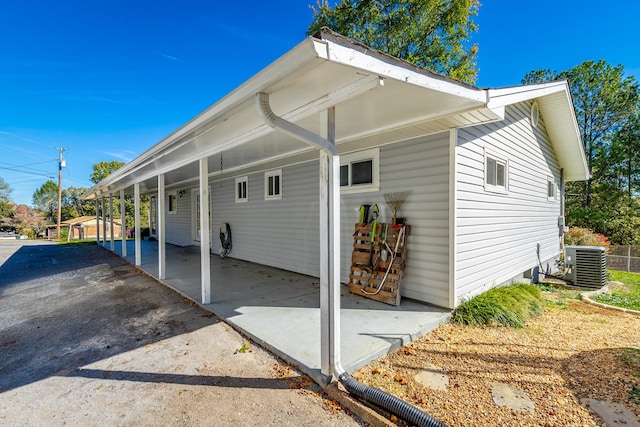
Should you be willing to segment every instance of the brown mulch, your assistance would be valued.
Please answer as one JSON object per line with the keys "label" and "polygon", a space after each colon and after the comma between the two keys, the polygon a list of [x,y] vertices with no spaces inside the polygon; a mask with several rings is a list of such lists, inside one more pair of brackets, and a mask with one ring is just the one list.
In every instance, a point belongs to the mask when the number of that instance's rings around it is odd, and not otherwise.
{"label": "brown mulch", "polygon": [[[575,300],[559,298],[553,294],[544,296],[549,302],[544,312],[531,320],[523,330],[503,327],[466,327],[447,324],[355,373],[354,377],[365,383],[385,390],[417,406],[450,426],[606,426],[598,416],[580,403],[580,398],[590,398],[618,403],[626,406],[640,416],[640,402],[634,399],[633,386],[640,388],[640,364],[636,354],[634,363],[629,361],[629,348],[640,349],[640,316],[602,309]],[[492,401],[490,382],[502,382],[525,391],[534,403],[534,412],[521,412],[497,405]],[[428,389],[413,378],[426,367],[434,364],[449,375],[448,387],[443,391]]]}

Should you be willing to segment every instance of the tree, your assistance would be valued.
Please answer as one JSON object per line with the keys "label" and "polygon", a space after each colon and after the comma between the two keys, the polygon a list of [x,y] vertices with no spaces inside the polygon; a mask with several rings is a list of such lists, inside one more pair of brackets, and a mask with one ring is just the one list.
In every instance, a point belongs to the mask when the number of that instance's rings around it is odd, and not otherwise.
{"label": "tree", "polygon": [[126,164],[122,161],[108,161],[110,162],[104,161],[100,162],[93,165],[93,172],[90,176],[90,181],[96,184],[118,169]]}
{"label": "tree", "polygon": [[44,216],[40,212],[25,205],[18,205],[12,204],[12,215],[8,217],[3,218],[1,222],[2,225],[14,229],[17,233],[26,235],[30,238],[34,238],[40,235],[46,229],[47,223]]}
{"label": "tree", "polygon": [[58,195],[58,186],[52,180],[48,180],[38,189],[34,192],[32,200],[33,204],[39,211],[43,212],[50,221],[52,221],[57,217]]}
{"label": "tree", "polygon": [[88,191],[88,188],[78,187],[70,187],[62,191],[62,216],[64,220],[88,215],[95,215],[95,202],[81,199],[82,195]]}
{"label": "tree", "polygon": [[602,164],[603,160],[607,159],[606,153],[614,135],[628,124],[638,106],[638,84],[633,77],[625,77],[624,67],[620,65],[613,67],[604,60],[597,61],[589,60],[569,70],[560,72],[548,70],[538,70],[528,73],[522,80],[522,84],[541,83],[546,81],[568,79],[580,132],[584,145],[588,163],[592,170],[593,178],[586,183],[584,202],[585,209],[591,206],[592,199],[592,190],[593,180],[597,182],[606,171],[606,162]]}
{"label": "tree", "polygon": [[[116,161],[103,161],[93,165],[93,172],[90,177],[91,181],[96,184],[126,164],[124,162]],[[126,227],[130,228],[134,227],[134,208],[135,208],[133,200],[125,196],[125,205]],[[146,196],[141,196],[140,201],[140,212],[148,212],[149,208],[149,198]],[[120,218],[120,201],[118,197],[114,197],[113,218]],[[141,217],[141,226],[144,227],[148,226],[148,216],[144,214]],[[93,213],[95,211],[95,205],[91,201],[91,208],[86,207]]]}
{"label": "tree", "polygon": [[12,205],[10,199],[11,188],[4,180],[1,176],[0,179],[0,219],[9,216],[12,212]]}
{"label": "tree", "polygon": [[613,67],[603,60],[597,61],[589,60],[569,70],[559,72],[546,69],[532,71],[523,78],[523,83],[536,83],[564,79],[568,80],[578,123],[587,158],[593,177],[585,183],[568,183],[566,187],[568,196],[566,202],[567,224],[588,228],[609,236],[614,243],[622,243],[640,239],[640,223],[635,219],[640,213],[640,206],[637,199],[640,170],[639,141],[640,131],[639,120],[640,102],[638,82],[632,77],[626,76],[622,65]]}
{"label": "tree", "polygon": [[324,26],[373,48],[423,68],[468,83],[474,83],[477,76],[476,61],[477,45],[470,45],[470,35],[478,29],[471,18],[477,14],[480,3],[476,0],[341,0],[332,8],[327,0],[318,0],[316,7],[312,6],[314,20],[308,28],[307,32],[310,36]]}

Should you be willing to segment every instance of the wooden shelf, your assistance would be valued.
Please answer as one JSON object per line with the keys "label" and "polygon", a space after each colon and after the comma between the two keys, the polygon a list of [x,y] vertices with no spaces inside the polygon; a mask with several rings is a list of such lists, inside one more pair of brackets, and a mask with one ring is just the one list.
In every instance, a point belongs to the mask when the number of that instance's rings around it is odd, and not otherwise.
{"label": "wooden shelf", "polygon": [[[356,224],[355,228],[351,267],[348,287],[350,292],[379,301],[396,306],[400,305],[400,284],[404,274],[406,263],[406,241],[411,227],[407,225],[393,227],[390,223],[386,228],[386,234],[383,239],[385,224],[378,224],[371,240],[371,224]],[[386,261],[384,261],[382,255],[384,250],[387,254]],[[395,259],[393,255],[394,249],[396,250]],[[397,244],[399,237],[401,241]]]}

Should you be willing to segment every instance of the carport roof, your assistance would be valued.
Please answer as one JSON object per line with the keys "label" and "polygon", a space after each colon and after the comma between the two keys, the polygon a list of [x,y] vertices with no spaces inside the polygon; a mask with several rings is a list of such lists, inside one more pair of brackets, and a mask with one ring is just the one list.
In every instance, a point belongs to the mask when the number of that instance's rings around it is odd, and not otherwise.
{"label": "carport roof", "polygon": [[[241,170],[266,164],[275,165],[295,157],[296,161],[307,160],[318,157],[315,149],[270,127],[262,121],[255,105],[255,95],[262,92],[269,94],[272,110],[278,115],[321,136],[324,131],[324,111],[335,106],[336,128],[336,143],[341,154],[370,146],[502,119],[504,103],[491,103],[492,92],[467,85],[433,73],[371,49],[325,28],[304,41],[239,87],[123,167],[92,187],[83,197],[89,199],[104,196],[124,189],[129,195],[133,184],[139,183],[143,192],[155,191],[158,175],[164,173],[167,188],[194,181],[198,175],[198,160],[208,158],[210,176],[232,176]],[[561,164],[575,165],[568,179],[587,179],[586,163],[575,162],[574,156],[583,150],[571,106],[568,114],[546,125],[553,140],[557,135],[559,148],[573,145],[561,159]],[[504,89],[495,95],[505,101],[509,93],[527,92],[526,87]],[[542,96],[550,95],[537,91]],[[555,128],[563,130],[554,133]]]}

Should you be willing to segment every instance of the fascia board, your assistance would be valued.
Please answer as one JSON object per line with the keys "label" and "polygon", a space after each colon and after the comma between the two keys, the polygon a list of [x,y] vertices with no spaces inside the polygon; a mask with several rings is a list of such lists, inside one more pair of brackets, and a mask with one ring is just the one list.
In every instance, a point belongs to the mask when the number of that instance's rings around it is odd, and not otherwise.
{"label": "fascia board", "polygon": [[346,46],[327,39],[328,59],[333,62],[356,68],[388,78],[394,79],[440,92],[459,96],[482,105],[486,104],[487,95],[485,90],[458,83],[424,73],[405,64],[395,64],[379,55],[373,55],[364,50],[354,48],[354,46]]}
{"label": "fascia board", "polygon": [[566,81],[549,83],[534,85],[525,85],[494,89],[488,89],[488,108],[494,108],[503,107],[505,106],[559,92],[569,90]]}

